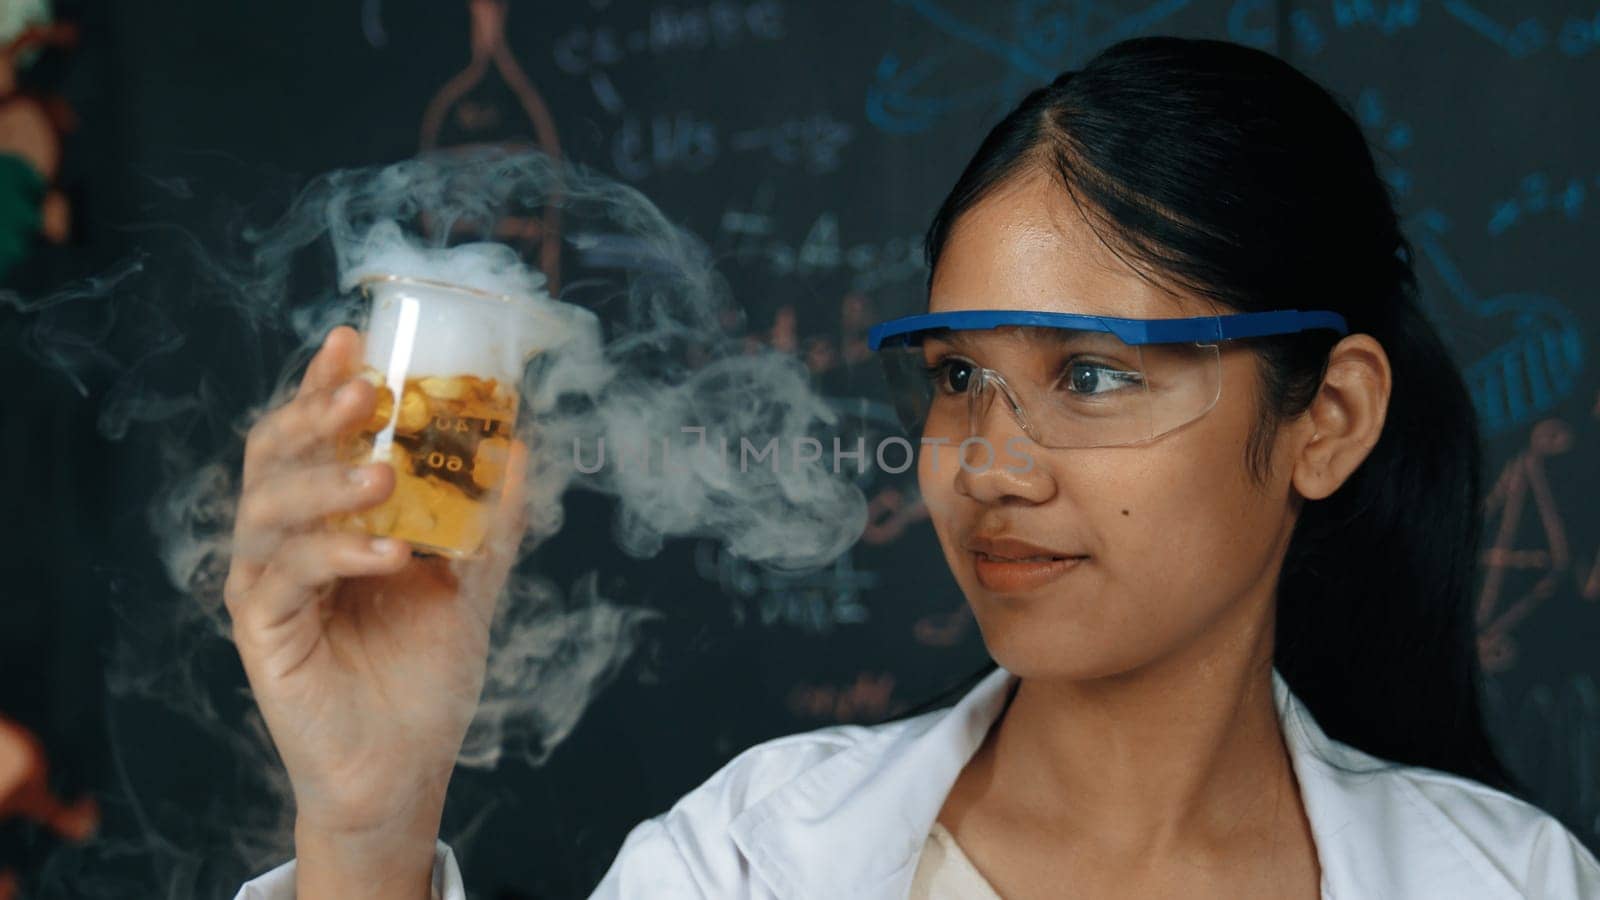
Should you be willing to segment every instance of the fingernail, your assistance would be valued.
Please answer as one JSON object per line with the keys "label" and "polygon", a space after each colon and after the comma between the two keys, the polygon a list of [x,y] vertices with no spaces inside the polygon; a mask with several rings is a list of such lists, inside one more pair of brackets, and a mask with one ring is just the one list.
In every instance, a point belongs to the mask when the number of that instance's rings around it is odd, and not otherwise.
{"label": "fingernail", "polygon": [[350,482],[360,487],[369,487],[375,482],[375,473],[369,468],[365,466],[360,466],[347,471],[346,475]]}
{"label": "fingernail", "polygon": [[371,541],[371,549],[374,554],[386,556],[393,554],[398,548],[398,543],[392,539],[382,538],[376,538]]}

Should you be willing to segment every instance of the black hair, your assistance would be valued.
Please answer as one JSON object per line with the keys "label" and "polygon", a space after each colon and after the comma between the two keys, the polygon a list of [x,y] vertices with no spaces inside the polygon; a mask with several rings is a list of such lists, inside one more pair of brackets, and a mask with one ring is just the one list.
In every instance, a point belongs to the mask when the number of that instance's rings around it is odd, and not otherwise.
{"label": "black hair", "polygon": [[[1042,171],[1054,176],[1111,251],[1151,281],[1197,294],[1229,310],[1331,309],[1383,346],[1394,376],[1384,430],[1368,457],[1333,495],[1303,504],[1282,567],[1277,594],[1275,666],[1330,736],[1391,762],[1432,767],[1520,795],[1520,786],[1495,752],[1484,721],[1472,605],[1481,528],[1481,443],[1476,414],[1458,367],[1420,307],[1411,248],[1365,138],[1346,102],[1270,53],[1225,41],[1146,36],[1119,42],[1028,95],[988,134],[935,215],[924,242],[930,274],[960,216],[1012,177]],[[1260,371],[1259,416],[1247,447],[1247,467],[1258,482],[1265,480],[1277,424],[1304,412],[1318,391],[1336,333],[1320,331],[1251,340]],[[996,667],[993,661],[939,697],[896,718],[916,714],[970,687]]]}

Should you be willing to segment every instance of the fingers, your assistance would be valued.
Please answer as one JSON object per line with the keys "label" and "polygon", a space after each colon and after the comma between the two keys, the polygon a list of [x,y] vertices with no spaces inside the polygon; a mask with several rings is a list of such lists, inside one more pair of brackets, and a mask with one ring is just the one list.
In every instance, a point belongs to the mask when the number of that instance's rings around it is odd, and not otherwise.
{"label": "fingers", "polygon": [[302,396],[264,416],[251,430],[246,442],[243,477],[244,489],[295,462],[333,458],[340,438],[356,429],[371,418],[376,406],[377,394],[375,387],[363,378],[353,377],[331,390],[324,390]]}
{"label": "fingers", "polygon": [[[247,437],[243,481],[247,484],[259,477],[263,470],[285,456],[304,452],[312,444],[305,430],[309,420],[336,412],[346,412],[354,419],[359,411],[371,412],[366,394],[359,386],[340,398],[335,391],[360,371],[363,336],[350,326],[339,326],[331,330],[310,362],[293,399],[258,420]],[[353,402],[359,410],[348,409]]]}
{"label": "fingers", "polygon": [[[377,400],[370,384],[360,384],[340,396],[336,389],[360,355],[362,335],[345,325],[333,329],[309,364],[295,398],[256,421],[246,439],[241,477],[241,513],[250,507],[250,493],[269,475],[287,469],[293,461],[305,465],[309,459],[334,457],[337,437],[371,414]],[[235,558],[230,566],[225,597],[250,588],[260,573],[264,550],[255,550],[254,560]],[[275,544],[276,534],[258,534],[253,514],[236,517],[233,537],[235,548],[269,547]]]}
{"label": "fingers", "polygon": [[298,471],[286,471],[270,477],[243,493],[235,521],[233,553],[236,559],[265,563],[288,535],[319,528],[328,515],[366,509],[384,501],[394,489],[396,476],[392,468],[385,463],[370,463],[354,467],[337,461]]}
{"label": "fingers", "polygon": [[409,559],[409,548],[399,541],[374,553],[368,536],[328,531],[321,526],[328,515],[365,509],[382,502],[394,489],[395,473],[384,463],[353,466],[333,461],[338,439],[369,419],[376,404],[376,389],[359,376],[363,338],[355,329],[342,325],[331,330],[310,363],[292,400],[258,420],[246,441],[240,501],[234,525],[233,558],[223,595],[237,627],[243,622],[272,624],[283,620],[314,600],[320,590],[337,578],[392,570]]}
{"label": "fingers", "polygon": [[340,579],[391,574],[400,570],[410,561],[410,548],[406,542],[392,539],[375,539],[366,535],[338,532],[313,532],[292,536],[284,541],[249,594],[234,612],[235,633],[242,628],[251,634],[259,634],[284,623],[314,603],[325,590]]}
{"label": "fingers", "polygon": [[331,389],[356,372],[363,353],[363,336],[351,326],[341,325],[331,330],[309,364],[297,392],[296,397]]}

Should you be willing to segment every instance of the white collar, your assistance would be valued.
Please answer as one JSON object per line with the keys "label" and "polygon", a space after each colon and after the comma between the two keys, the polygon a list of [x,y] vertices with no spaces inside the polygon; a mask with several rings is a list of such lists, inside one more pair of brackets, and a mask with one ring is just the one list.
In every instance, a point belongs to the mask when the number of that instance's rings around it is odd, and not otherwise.
{"label": "white collar", "polygon": [[[906,897],[927,834],[962,768],[977,750],[1003,706],[1015,676],[999,667],[950,708],[879,728],[792,779],[735,817],[729,827],[733,839],[758,872],[784,896],[846,898]],[[1397,789],[1417,794],[1397,799],[1394,781],[1373,773],[1395,766],[1328,737],[1274,668],[1274,698],[1319,855],[1324,899],[1339,900],[1407,895],[1404,885],[1427,884],[1430,896],[1518,899],[1519,893],[1445,816],[1407,784]]]}

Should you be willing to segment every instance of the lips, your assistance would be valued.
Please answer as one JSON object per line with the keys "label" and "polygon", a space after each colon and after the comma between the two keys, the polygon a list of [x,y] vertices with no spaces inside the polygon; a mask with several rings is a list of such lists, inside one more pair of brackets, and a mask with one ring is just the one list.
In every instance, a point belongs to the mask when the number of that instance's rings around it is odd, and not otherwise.
{"label": "lips", "polygon": [[974,554],[974,571],[979,582],[987,591],[1003,594],[1014,594],[1038,589],[1050,584],[1085,564],[1087,557],[1053,558],[1041,561],[999,561],[982,554]]}
{"label": "lips", "polygon": [[969,551],[995,561],[1046,561],[1056,559],[1082,558],[1088,556],[1080,552],[1049,548],[1010,537],[978,537],[971,538],[965,546]]}
{"label": "lips", "polygon": [[1042,587],[1078,568],[1090,557],[1086,554],[1059,550],[1008,537],[975,537],[967,542],[967,549],[971,553],[977,579],[985,589],[999,593],[1017,593]]}

